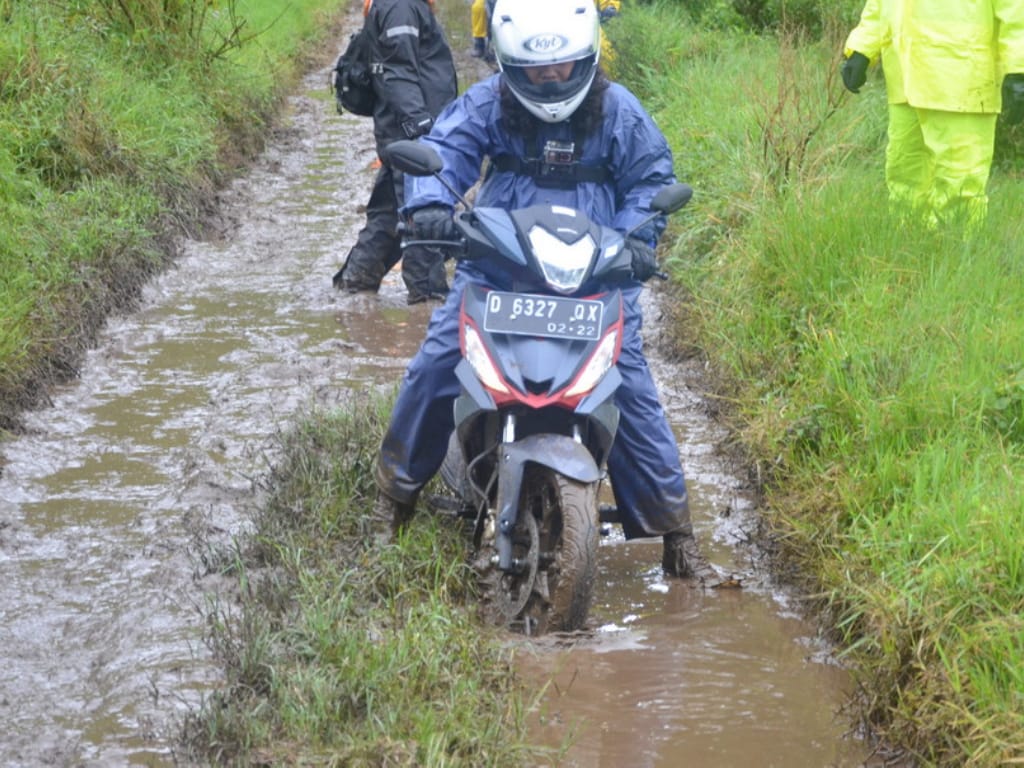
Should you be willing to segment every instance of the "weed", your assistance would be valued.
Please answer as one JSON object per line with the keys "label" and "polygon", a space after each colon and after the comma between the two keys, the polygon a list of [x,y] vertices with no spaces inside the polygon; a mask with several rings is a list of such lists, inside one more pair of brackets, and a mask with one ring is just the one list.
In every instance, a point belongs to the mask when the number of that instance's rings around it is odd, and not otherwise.
{"label": "weed", "polygon": [[519,688],[512,673],[510,651],[473,617],[474,576],[465,564],[466,543],[457,527],[421,515],[396,545],[381,545],[359,532],[369,508],[372,484],[365,459],[375,454],[388,412],[388,400],[368,399],[341,413],[310,413],[285,440],[286,456],[272,484],[276,490],[266,507],[257,514],[253,536],[240,544],[234,567],[239,579],[238,609],[229,616],[224,603],[210,606],[209,641],[227,675],[226,685],[189,719],[183,748],[191,754],[224,763],[257,761],[351,765],[516,765],[543,753],[525,740],[525,716],[535,694]]}

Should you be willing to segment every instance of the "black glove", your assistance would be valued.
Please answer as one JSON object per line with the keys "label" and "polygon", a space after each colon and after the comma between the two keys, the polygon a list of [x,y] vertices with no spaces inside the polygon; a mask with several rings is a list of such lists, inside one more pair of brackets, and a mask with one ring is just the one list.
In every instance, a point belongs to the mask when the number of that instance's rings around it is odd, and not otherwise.
{"label": "black glove", "polygon": [[619,11],[615,8],[611,6],[608,6],[600,11],[599,16],[602,23],[619,15]]}
{"label": "black glove", "polygon": [[625,249],[631,256],[631,265],[634,278],[644,283],[659,272],[654,249],[644,241],[636,238],[631,237],[626,240]]}
{"label": "black glove", "polygon": [[1003,112],[1006,116],[1006,121],[1012,124],[1024,122],[1024,73],[1012,73],[1006,75],[1002,87]]}
{"label": "black glove", "polygon": [[458,234],[452,218],[452,209],[443,205],[429,205],[413,211],[410,217],[410,223],[413,235],[416,239],[453,241],[458,239]]}
{"label": "black glove", "polygon": [[844,85],[850,92],[857,94],[865,83],[867,78],[866,74],[869,62],[869,58],[858,52],[853,52],[850,56],[843,61],[841,67],[841,74]]}

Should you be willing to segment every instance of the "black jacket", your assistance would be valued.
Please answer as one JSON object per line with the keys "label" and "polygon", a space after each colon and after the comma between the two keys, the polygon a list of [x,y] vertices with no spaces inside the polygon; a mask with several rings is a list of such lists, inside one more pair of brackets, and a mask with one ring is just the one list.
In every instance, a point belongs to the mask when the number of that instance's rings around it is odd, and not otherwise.
{"label": "black jacket", "polygon": [[378,153],[388,144],[396,140],[416,137],[429,131],[433,120],[457,94],[457,77],[452,56],[442,28],[426,0],[374,0],[364,23],[372,38],[371,70],[376,98],[374,116],[374,132]]}

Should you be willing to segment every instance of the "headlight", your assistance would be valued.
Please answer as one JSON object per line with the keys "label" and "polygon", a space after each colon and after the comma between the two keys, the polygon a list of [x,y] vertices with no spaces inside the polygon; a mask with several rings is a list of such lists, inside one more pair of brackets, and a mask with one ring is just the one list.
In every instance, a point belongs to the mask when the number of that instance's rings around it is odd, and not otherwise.
{"label": "headlight", "polygon": [[614,362],[614,357],[617,344],[618,331],[614,330],[606,334],[574,383],[566,393],[567,398],[585,394],[595,387]]}
{"label": "headlight", "polygon": [[478,333],[472,325],[466,324],[465,329],[465,356],[479,379],[487,388],[502,393],[509,393],[509,389],[504,384],[502,378],[494,365],[483,344]]}
{"label": "headlight", "polygon": [[589,234],[570,244],[565,243],[541,227],[532,227],[528,236],[531,247],[539,262],[547,282],[556,289],[567,292],[578,289],[584,278],[593,256],[596,246]]}

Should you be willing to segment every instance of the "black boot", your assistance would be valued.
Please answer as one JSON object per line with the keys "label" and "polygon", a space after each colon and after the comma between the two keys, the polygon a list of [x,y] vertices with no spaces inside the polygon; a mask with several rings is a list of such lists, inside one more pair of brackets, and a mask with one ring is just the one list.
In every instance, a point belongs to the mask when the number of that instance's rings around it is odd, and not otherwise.
{"label": "black boot", "polygon": [[377,274],[378,270],[371,270],[363,268],[353,263],[351,255],[343,266],[333,277],[331,282],[335,288],[349,293],[368,292],[375,293],[379,291],[384,272]]}
{"label": "black boot", "polygon": [[447,293],[434,292],[422,293],[418,291],[410,291],[407,295],[407,305],[414,305],[429,301],[443,302],[447,298]]}
{"label": "black boot", "polygon": [[427,301],[443,301],[449,292],[444,254],[439,248],[423,248],[408,252],[403,256],[402,267],[402,277],[407,289],[407,302],[411,305]]}
{"label": "black boot", "polygon": [[690,525],[686,525],[679,530],[665,534],[663,538],[663,554],[662,567],[667,575],[682,578],[697,578],[703,585],[712,586],[719,581],[717,573],[701,552]]}
{"label": "black boot", "polygon": [[476,37],[474,40],[474,46],[471,52],[471,56],[475,58],[485,58],[486,38],[482,37]]}
{"label": "black boot", "polygon": [[414,514],[415,508],[414,503],[401,503],[379,491],[372,512],[372,527],[375,538],[381,543],[388,543],[393,542],[398,533],[410,522]]}

